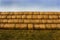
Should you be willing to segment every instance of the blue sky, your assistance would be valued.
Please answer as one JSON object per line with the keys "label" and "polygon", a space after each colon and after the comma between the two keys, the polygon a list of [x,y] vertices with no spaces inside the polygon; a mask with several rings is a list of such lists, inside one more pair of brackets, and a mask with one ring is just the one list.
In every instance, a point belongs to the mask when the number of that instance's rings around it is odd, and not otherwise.
{"label": "blue sky", "polygon": [[28,10],[26,11],[31,10],[33,11],[34,10],[40,11],[43,10],[48,10],[46,11],[51,10],[53,10],[58,11],[56,10],[60,11],[60,0],[0,0],[0,10],[19,10],[23,11]]}

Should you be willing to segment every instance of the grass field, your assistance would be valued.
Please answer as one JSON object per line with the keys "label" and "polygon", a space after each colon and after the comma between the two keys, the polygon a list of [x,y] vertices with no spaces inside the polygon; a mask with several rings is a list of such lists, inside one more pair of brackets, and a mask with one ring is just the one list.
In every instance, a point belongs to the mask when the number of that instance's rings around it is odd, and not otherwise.
{"label": "grass field", "polygon": [[0,30],[0,40],[60,40],[60,30]]}

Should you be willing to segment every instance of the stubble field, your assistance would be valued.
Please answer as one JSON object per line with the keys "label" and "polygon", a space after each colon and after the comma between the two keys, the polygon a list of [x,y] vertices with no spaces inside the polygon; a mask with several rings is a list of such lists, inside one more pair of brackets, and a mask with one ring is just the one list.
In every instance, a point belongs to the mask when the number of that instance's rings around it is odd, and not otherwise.
{"label": "stubble field", "polygon": [[0,30],[0,40],[60,40],[60,30]]}

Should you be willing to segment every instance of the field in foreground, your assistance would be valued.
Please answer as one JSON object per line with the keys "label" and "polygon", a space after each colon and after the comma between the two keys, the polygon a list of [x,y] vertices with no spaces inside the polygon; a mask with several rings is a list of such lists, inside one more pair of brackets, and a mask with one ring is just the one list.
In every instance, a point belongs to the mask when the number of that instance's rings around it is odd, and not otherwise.
{"label": "field in foreground", "polygon": [[0,40],[60,40],[60,30],[0,30]]}

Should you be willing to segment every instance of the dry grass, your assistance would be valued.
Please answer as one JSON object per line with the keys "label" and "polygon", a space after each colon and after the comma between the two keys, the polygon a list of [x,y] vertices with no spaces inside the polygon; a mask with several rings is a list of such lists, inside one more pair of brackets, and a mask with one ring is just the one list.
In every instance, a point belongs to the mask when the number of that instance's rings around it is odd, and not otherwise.
{"label": "dry grass", "polygon": [[0,40],[60,40],[60,30],[0,30]]}

